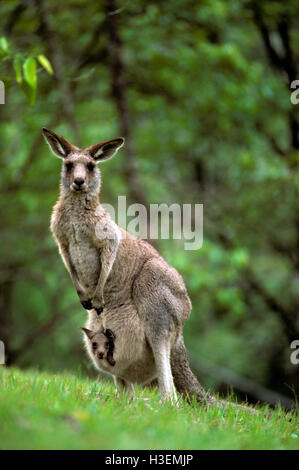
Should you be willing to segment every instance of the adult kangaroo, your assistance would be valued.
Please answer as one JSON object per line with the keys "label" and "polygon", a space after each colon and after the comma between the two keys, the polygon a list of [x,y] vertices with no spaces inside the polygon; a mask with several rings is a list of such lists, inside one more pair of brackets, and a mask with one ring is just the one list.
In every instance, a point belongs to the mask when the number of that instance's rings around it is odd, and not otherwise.
{"label": "adult kangaroo", "polygon": [[[186,398],[192,398],[195,394],[197,401],[221,404],[214,398],[207,395],[191,371],[182,334],[183,326],[190,314],[191,304],[182,278],[178,272],[166,262],[150,244],[117,226],[100,204],[99,196],[101,180],[98,164],[112,157],[124,143],[124,138],[118,138],[98,143],[83,150],[73,145],[61,136],[44,127],[43,135],[55,155],[63,159],[61,179],[60,196],[54,208],[51,223],[51,228],[62,258],[71,277],[81,303],[88,312],[87,328],[95,330],[105,323],[105,318],[124,323],[123,327],[127,334],[126,349],[132,353],[128,357],[128,361],[138,360],[144,353],[143,348],[152,355],[162,400],[176,400],[176,390]],[[150,382],[155,377],[144,366],[139,368],[132,367],[140,380],[135,380],[140,383]],[[142,336],[142,343],[137,342]],[[114,370],[118,365],[117,358]]]}

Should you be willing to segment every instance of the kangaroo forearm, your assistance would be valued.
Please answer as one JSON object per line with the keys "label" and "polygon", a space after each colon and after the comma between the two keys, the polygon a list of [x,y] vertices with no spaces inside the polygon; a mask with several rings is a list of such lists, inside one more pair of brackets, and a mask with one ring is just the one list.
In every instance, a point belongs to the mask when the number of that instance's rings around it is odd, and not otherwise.
{"label": "kangaroo forearm", "polygon": [[113,263],[109,264],[110,265],[104,266],[102,265],[101,273],[99,277],[98,283],[95,290],[93,298],[93,304],[94,308],[102,310],[104,306],[104,288],[109,275],[112,267]]}
{"label": "kangaroo forearm", "polygon": [[116,256],[118,245],[118,240],[108,240],[105,246],[101,250],[101,270],[99,278],[94,294],[94,303],[96,304],[100,303],[103,307],[104,299],[104,288],[114,263]]}
{"label": "kangaroo forearm", "polygon": [[111,269],[107,268],[109,269],[105,269],[105,271],[102,269],[97,286],[94,293],[94,298],[97,299],[101,299],[103,302],[104,292],[104,288]]}
{"label": "kangaroo forearm", "polygon": [[72,281],[77,293],[79,297],[81,297],[83,293],[81,285],[74,270],[72,269],[69,270]]}
{"label": "kangaroo forearm", "polygon": [[65,265],[69,273],[75,288],[79,297],[82,295],[82,288],[78,278],[74,267],[71,261],[66,247],[62,246],[60,246],[60,253],[64,262]]}

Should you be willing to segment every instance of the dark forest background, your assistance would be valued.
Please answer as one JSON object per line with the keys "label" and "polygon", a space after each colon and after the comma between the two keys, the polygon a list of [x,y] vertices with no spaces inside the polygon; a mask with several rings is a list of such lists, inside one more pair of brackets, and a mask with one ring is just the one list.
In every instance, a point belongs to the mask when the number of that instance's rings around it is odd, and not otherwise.
{"label": "dark forest background", "polygon": [[6,344],[7,364],[56,371],[68,369],[94,374],[83,350],[79,326],[84,324],[86,315],[78,300],[49,231],[49,218],[59,190],[60,161],[51,155],[41,135],[41,127],[46,126],[65,136],[80,147],[122,135],[126,137],[126,146],[115,158],[102,166],[102,202],[116,204],[118,195],[127,195],[129,203],[204,203],[204,243],[199,251],[185,251],[181,240],[161,240],[157,244],[163,256],[183,274],[194,308],[184,331],[193,368],[204,385],[224,393],[232,386],[241,399],[275,401],[280,399],[287,407],[299,387],[299,367],[290,362],[291,342],[299,337],[299,106],[291,103],[291,82],[299,77],[299,1],[171,0],[164,2],[139,0],[129,1],[60,1],[31,0],[1,2],[0,51],[0,78],[6,85],[6,104],[0,106],[1,187],[0,337]]}

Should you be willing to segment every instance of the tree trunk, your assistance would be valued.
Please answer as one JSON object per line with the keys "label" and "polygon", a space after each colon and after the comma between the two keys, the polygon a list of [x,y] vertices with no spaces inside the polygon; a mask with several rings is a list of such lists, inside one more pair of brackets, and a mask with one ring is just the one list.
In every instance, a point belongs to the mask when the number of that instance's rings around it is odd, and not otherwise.
{"label": "tree trunk", "polygon": [[49,53],[50,60],[53,66],[55,77],[60,93],[61,111],[68,123],[71,127],[76,141],[76,145],[80,145],[80,138],[79,129],[75,117],[74,107],[71,89],[69,83],[66,79],[65,75],[64,58],[60,42],[57,38],[55,31],[51,25],[51,16],[49,12],[47,3],[43,0],[34,0],[34,4],[38,15],[39,23],[38,33],[44,41]]}
{"label": "tree trunk", "polygon": [[147,203],[145,194],[139,176],[136,163],[136,155],[134,150],[134,146],[132,142],[132,129],[127,100],[127,85],[125,75],[125,68],[123,58],[123,47],[119,31],[117,8],[117,0],[106,0],[107,27],[108,33],[108,43],[109,61],[111,80],[111,94],[116,106],[119,118],[120,126],[120,131],[126,140],[124,150],[125,154],[124,167],[124,175],[128,184],[129,196],[132,202],[142,204],[147,208]]}

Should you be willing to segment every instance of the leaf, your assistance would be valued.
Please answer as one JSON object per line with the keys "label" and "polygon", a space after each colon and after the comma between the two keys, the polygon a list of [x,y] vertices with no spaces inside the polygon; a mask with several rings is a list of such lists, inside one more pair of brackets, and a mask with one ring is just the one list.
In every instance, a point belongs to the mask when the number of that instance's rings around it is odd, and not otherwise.
{"label": "leaf", "polygon": [[53,74],[53,69],[51,64],[49,60],[42,54],[39,54],[37,58],[39,62],[47,72],[51,75]]}
{"label": "leaf", "polygon": [[37,80],[36,69],[36,62],[34,58],[30,57],[25,60],[25,61],[23,65],[24,75],[25,80],[32,89],[36,89]]}
{"label": "leaf", "polygon": [[36,87],[34,88],[31,86],[25,81],[22,82],[22,87],[25,94],[29,103],[29,104],[33,106],[35,104],[36,92]]}
{"label": "leaf", "polygon": [[25,60],[23,67],[25,82],[22,83],[22,87],[30,105],[34,105],[36,96],[37,75],[36,74],[36,62],[34,58],[30,57]]}
{"label": "leaf", "polygon": [[0,40],[0,49],[5,52],[9,51],[8,50],[8,43],[5,37],[1,37]]}
{"label": "leaf", "polygon": [[248,252],[244,249],[235,249],[232,255],[232,260],[235,265],[240,268],[246,267],[248,265],[249,261],[249,256]]}
{"label": "leaf", "polygon": [[19,56],[15,56],[14,58],[14,62],[13,64],[16,76],[16,79],[18,83],[22,83],[22,75],[21,64],[21,60]]}

